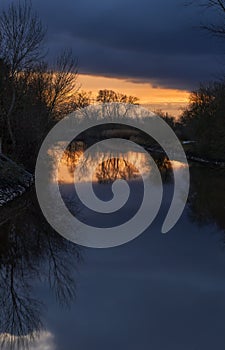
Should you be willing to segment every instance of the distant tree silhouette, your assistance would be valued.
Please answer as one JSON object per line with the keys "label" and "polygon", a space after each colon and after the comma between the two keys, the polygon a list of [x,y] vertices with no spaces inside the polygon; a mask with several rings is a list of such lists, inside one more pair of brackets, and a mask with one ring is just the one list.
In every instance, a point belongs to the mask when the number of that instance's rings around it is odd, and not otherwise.
{"label": "distant tree silhouette", "polygon": [[197,90],[193,92],[190,97],[190,103],[184,112],[180,120],[183,126],[184,132],[188,138],[194,139],[196,142],[194,151],[198,153],[198,155],[213,159],[225,160],[224,150],[225,130],[225,83],[213,83],[208,85],[203,85]]}
{"label": "distant tree silhouette", "polygon": [[139,99],[136,97],[132,96],[128,96],[124,94],[116,92],[112,90],[105,89],[103,90],[99,90],[96,100],[98,102],[105,103],[118,102],[123,103],[138,104]]}
{"label": "distant tree silhouette", "polygon": [[162,110],[158,109],[159,110],[155,110],[154,113],[159,116],[174,130],[176,130],[177,124],[176,119],[172,116],[167,113],[168,112],[163,112]]}

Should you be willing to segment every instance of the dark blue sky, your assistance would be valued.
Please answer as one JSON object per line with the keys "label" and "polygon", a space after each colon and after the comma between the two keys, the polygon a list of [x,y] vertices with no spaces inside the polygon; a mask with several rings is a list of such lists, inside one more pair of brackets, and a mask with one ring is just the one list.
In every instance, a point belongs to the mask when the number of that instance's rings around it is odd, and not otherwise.
{"label": "dark blue sky", "polygon": [[[187,0],[68,0],[33,0],[34,5],[43,20],[48,26],[48,34],[47,45],[50,49],[50,56],[61,48],[71,46],[79,61],[79,69],[80,73],[96,74],[111,77],[122,77],[137,82],[149,82],[155,86],[184,89],[191,89],[198,86],[199,80],[203,82],[222,77],[225,46],[222,41],[199,29],[200,24],[209,21],[214,22],[216,17],[215,12],[204,9],[196,5],[186,6]],[[9,1],[3,0],[3,4]]]}

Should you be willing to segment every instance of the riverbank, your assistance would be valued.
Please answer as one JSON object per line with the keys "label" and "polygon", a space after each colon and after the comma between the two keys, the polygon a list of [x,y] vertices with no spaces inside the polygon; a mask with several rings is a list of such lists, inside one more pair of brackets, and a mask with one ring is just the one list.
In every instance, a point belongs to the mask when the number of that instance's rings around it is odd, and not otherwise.
{"label": "riverbank", "polygon": [[[159,153],[163,154],[165,153],[158,145],[154,140],[149,140],[149,136],[145,135],[139,131],[119,126],[117,129],[112,129],[104,130],[97,134],[94,132],[87,131],[89,132],[80,140],[88,147],[106,138],[121,138],[129,140],[137,143],[149,152]],[[208,159],[203,156],[199,155],[196,149],[196,145],[195,141],[180,141],[182,145],[186,155],[187,159],[193,162],[208,166],[213,167],[225,168],[225,161],[217,159]],[[173,156],[176,157],[176,154]]]}
{"label": "riverbank", "polygon": [[[214,167],[225,168],[225,162],[221,161],[211,160],[205,159],[201,157],[195,156],[186,152],[185,151],[187,160],[201,164],[207,166]],[[162,150],[156,147],[157,148],[151,147],[145,147],[145,146],[143,147],[147,150],[145,151],[156,153],[164,154],[165,152]],[[176,154],[173,157],[176,158]],[[175,160],[177,159],[173,159]]]}
{"label": "riverbank", "polygon": [[28,172],[9,158],[2,154],[0,154],[0,207],[4,206],[4,205],[25,193],[32,185],[34,181],[33,175]]}

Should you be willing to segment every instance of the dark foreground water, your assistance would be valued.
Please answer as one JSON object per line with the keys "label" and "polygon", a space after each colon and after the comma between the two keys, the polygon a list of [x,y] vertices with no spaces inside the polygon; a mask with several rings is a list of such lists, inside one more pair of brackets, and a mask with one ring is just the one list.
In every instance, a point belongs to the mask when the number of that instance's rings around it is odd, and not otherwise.
{"label": "dark foreground water", "polygon": [[[105,250],[79,247],[65,240],[51,229],[42,216],[35,199],[34,193],[28,194],[0,213],[1,222],[0,227],[0,325],[1,341],[5,343],[4,350],[17,348],[23,350],[27,344],[29,349],[52,350],[113,350],[117,349],[142,350],[225,350],[225,245],[224,241],[225,219],[225,171],[221,170],[191,165],[191,186],[188,204],[181,218],[174,228],[166,235],[161,234],[161,227],[167,211],[173,190],[173,184],[169,167],[164,164],[161,168],[164,181],[164,193],[163,204],[157,217],[149,229],[136,239],[120,247]],[[138,180],[132,185],[136,197],[131,197],[124,214],[134,211],[139,199]],[[98,181],[96,190],[102,197],[110,185],[109,181]],[[71,184],[67,183],[60,189],[65,196],[72,191]],[[94,216],[86,211],[91,221]],[[30,343],[31,337],[35,343]]]}

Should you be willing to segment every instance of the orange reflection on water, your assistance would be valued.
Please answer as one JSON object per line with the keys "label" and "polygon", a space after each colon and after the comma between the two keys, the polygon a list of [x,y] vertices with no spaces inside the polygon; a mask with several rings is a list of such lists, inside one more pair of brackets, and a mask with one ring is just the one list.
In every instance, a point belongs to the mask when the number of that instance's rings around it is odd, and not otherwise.
{"label": "orange reflection on water", "polygon": [[[149,174],[151,169],[148,157],[146,153],[136,152],[119,153],[116,155],[111,156],[109,152],[104,154],[97,151],[93,157],[83,158],[84,150],[81,149],[74,152],[69,151],[65,152],[58,169],[58,182],[66,184],[77,182],[89,182],[108,183],[120,179],[129,180],[138,178],[140,174],[139,168],[145,177]],[[81,161],[82,165],[80,168],[79,175],[74,177],[74,171],[76,167],[80,162]]]}
{"label": "orange reflection on water", "polygon": [[[105,183],[109,183],[119,179],[130,180],[138,179],[141,175],[145,177],[149,176],[151,172],[151,161],[147,153],[138,151],[136,152],[132,151],[124,153],[120,152],[117,152],[116,156],[109,153],[105,153],[98,151],[93,155],[89,155],[85,158],[84,154],[85,148],[84,144],[82,142],[71,145],[70,148],[64,154],[60,162],[60,165],[58,169],[57,182],[64,184],[92,182]],[[172,171],[178,171],[187,166],[186,164],[175,160],[170,160],[162,155],[155,159],[162,176]],[[79,164],[79,173],[74,171]]]}

